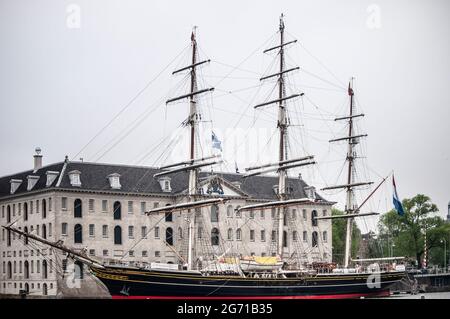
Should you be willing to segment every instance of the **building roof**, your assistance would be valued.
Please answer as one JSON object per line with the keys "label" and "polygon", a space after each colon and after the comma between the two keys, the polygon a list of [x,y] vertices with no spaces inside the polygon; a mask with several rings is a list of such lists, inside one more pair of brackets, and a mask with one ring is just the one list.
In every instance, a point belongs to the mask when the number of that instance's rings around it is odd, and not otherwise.
{"label": "building roof", "polygon": [[[172,196],[182,194],[187,188],[189,176],[187,172],[178,172],[170,175],[172,192],[163,192],[157,178],[152,176],[162,171],[158,168],[137,166],[66,161],[45,166],[36,171],[31,170],[7,176],[0,178],[0,198],[11,196],[11,179],[23,180],[13,195],[22,195],[34,191],[57,188],[90,191],[99,191],[157,194]],[[244,178],[242,174],[232,173],[221,173],[215,172],[214,174],[229,184],[240,184],[240,191],[255,199],[277,200],[274,188],[278,183],[278,178],[274,176],[255,176]],[[289,178],[287,183],[291,191],[292,198],[302,198],[307,197],[304,188],[309,186],[302,180],[298,178]],[[115,173],[120,174],[121,189],[112,189],[107,176]],[[81,186],[72,186],[69,177],[69,172],[80,171]],[[27,188],[27,177],[31,176],[40,176],[34,187],[29,192]],[[46,184],[48,171],[59,172],[57,177],[48,187]],[[206,178],[211,173],[201,172],[200,178]],[[317,193],[316,197],[320,201],[327,201]]]}

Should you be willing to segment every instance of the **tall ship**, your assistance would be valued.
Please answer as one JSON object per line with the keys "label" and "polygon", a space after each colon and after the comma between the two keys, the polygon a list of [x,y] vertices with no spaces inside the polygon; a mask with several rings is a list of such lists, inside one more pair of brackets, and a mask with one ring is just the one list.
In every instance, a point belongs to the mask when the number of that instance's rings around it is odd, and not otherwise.
{"label": "tall ship", "polygon": [[[277,161],[247,168],[242,178],[258,184],[254,177],[264,174],[276,173],[278,183],[274,189],[277,200],[267,200],[236,207],[231,213],[241,216],[244,221],[253,219],[255,212],[270,211],[273,219],[272,228],[269,233],[267,255],[247,254],[224,242],[221,231],[213,224],[218,217],[218,211],[227,211],[228,196],[223,196],[220,183],[215,182],[214,174],[201,170],[222,162],[220,155],[199,156],[200,141],[198,135],[201,113],[198,106],[198,97],[215,89],[198,86],[198,68],[209,61],[199,60],[198,47],[195,30],[191,34],[191,55],[190,64],[173,72],[174,74],[185,72],[189,77],[189,92],[167,100],[167,104],[182,101],[188,101],[189,112],[184,124],[189,130],[189,154],[183,162],[164,165],[154,174],[153,178],[162,178],[181,172],[188,174],[187,190],[176,203],[147,210],[145,215],[158,217],[162,220],[177,212],[185,224],[181,228],[185,236],[180,236],[180,245],[175,248],[171,236],[165,243],[177,257],[179,263],[153,263],[143,266],[118,264],[112,265],[90,256],[86,252],[73,249],[61,242],[53,242],[10,225],[3,227],[8,231],[49,246],[84,264],[89,270],[107,289],[113,298],[192,299],[292,299],[352,298],[384,296],[389,295],[389,288],[405,276],[404,268],[394,265],[395,258],[365,259],[353,259],[351,255],[352,231],[356,218],[377,214],[362,212],[362,207],[384,181],[385,178],[361,204],[356,203],[355,194],[361,186],[370,186],[371,182],[357,180],[355,171],[356,145],[367,135],[356,132],[355,121],[363,115],[356,112],[352,81],[348,85],[349,112],[334,120],[347,122],[348,134],[329,142],[345,142],[347,148],[346,159],[347,173],[346,180],[340,185],[326,187],[321,190],[345,189],[346,193],[345,214],[339,215],[313,213],[311,222],[313,227],[319,228],[321,224],[330,229],[332,220],[341,219],[346,220],[345,239],[345,254],[342,266],[332,262],[330,252],[321,251],[317,247],[324,234],[317,231],[312,232],[311,248],[305,248],[296,237],[301,233],[301,228],[293,220],[300,207],[311,205],[323,205],[330,208],[333,203],[327,201],[312,189],[307,189],[306,194],[292,189],[288,175],[289,170],[315,164],[314,155],[289,154],[289,130],[288,101],[303,96],[299,91],[288,95],[286,79],[288,73],[296,71],[300,67],[287,67],[285,52],[288,46],[296,41],[286,41],[284,19],[281,15],[278,33],[279,43],[263,52],[277,52],[277,72],[261,77],[261,81],[276,80],[276,98],[254,105],[255,109],[277,107],[278,118],[272,120],[278,131]],[[297,244],[292,248],[287,250],[288,232]],[[212,222],[207,223],[204,216],[208,216]]]}

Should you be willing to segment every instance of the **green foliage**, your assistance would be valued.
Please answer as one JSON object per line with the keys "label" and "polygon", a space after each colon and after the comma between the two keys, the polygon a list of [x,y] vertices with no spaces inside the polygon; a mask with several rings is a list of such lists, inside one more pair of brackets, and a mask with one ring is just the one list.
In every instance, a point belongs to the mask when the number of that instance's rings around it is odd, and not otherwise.
{"label": "green foliage", "polygon": [[[337,263],[342,264],[344,260],[345,248],[346,227],[347,219],[333,219],[332,224],[332,237],[333,257],[333,261]],[[359,249],[360,245],[361,236],[361,232],[356,224],[357,223],[353,223],[352,232],[352,241],[351,256],[355,257]],[[332,211],[332,215],[341,215],[345,213],[337,209],[333,208]]]}
{"label": "green foliage", "polygon": [[[383,256],[393,255],[410,257],[416,260],[417,266],[421,266],[424,250],[424,231],[426,228],[427,236],[427,248],[429,252],[429,259],[431,262],[439,260],[433,255],[440,250],[433,249],[444,245],[443,240],[449,241],[450,235],[450,225],[444,222],[442,218],[438,216],[430,216],[434,213],[438,211],[437,206],[433,204],[427,195],[419,194],[410,199],[404,199],[402,203],[405,213],[403,216],[398,215],[396,211],[392,210],[383,215],[380,220],[378,226],[379,230],[378,245],[381,249]],[[439,263],[443,264],[443,256],[442,254]]]}

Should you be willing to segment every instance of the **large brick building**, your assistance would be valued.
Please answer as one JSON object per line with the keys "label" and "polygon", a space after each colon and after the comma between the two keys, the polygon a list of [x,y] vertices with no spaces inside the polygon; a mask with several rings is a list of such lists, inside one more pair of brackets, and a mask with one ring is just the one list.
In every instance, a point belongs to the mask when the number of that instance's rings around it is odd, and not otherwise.
{"label": "large brick building", "polygon": [[[187,197],[188,173],[181,172],[157,179],[152,176],[161,171],[157,168],[67,161],[42,166],[42,156],[37,153],[34,157],[34,169],[0,178],[0,224],[13,226],[55,242],[61,240],[65,245],[78,250],[84,250],[89,256],[103,262],[114,263],[119,262],[141,267],[153,262],[158,263],[182,264],[187,253],[185,212],[162,213],[148,216],[144,212],[158,206],[178,203]],[[242,212],[234,211],[239,206],[276,200],[278,180],[276,176],[256,176],[244,179],[241,174],[200,172],[199,192],[211,197],[219,196],[228,199],[224,205],[203,208],[195,213],[194,239],[197,265],[201,265],[202,256],[215,256],[232,251],[244,255],[271,255],[275,254],[278,223],[283,223],[283,257],[298,256],[299,260],[306,262],[317,260],[331,261],[331,220],[317,220],[312,217],[330,214],[332,203],[325,200],[300,178],[289,178],[287,188],[291,198],[310,198],[311,202],[290,207],[283,221],[278,220],[278,212],[274,210],[262,210]],[[66,269],[65,257],[52,249],[25,239],[2,228],[0,246],[0,294],[18,294],[22,291],[32,296],[48,295],[55,296],[60,290],[58,278],[62,276],[61,268]]]}

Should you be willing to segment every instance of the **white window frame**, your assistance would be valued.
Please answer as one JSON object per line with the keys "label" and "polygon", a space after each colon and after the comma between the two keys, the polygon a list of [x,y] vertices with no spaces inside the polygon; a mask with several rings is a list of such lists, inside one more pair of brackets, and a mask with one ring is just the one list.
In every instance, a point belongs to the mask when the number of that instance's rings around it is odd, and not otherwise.
{"label": "white window frame", "polygon": [[132,201],[128,201],[127,204],[128,213],[131,214],[135,213],[134,212],[134,202]]}
{"label": "white window frame", "polygon": [[90,212],[94,212],[95,210],[95,199],[89,199],[88,202],[88,211]]}
{"label": "white window frame", "polygon": [[[66,197],[62,197],[61,200],[61,210],[66,211],[67,211],[68,198]],[[33,209],[32,208],[33,205],[30,205],[30,211],[32,212]]]}
{"label": "white window frame", "polygon": [[102,212],[107,212],[108,210],[108,200],[104,199],[103,201],[102,199]]}
{"label": "white window frame", "polygon": [[88,230],[89,236],[90,237],[95,237],[95,224],[89,224]]}
{"label": "white window frame", "polygon": [[134,226],[130,225],[128,227],[128,237],[132,239],[134,238]]}

